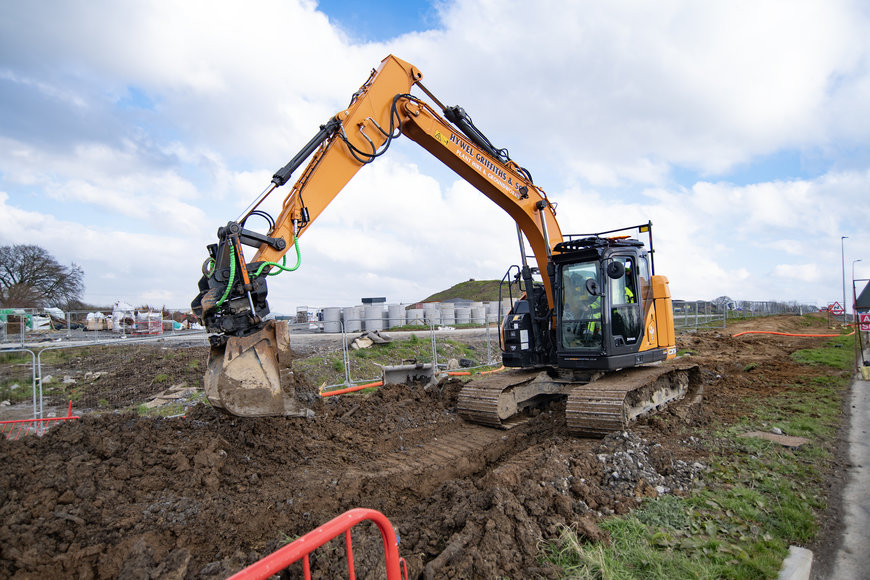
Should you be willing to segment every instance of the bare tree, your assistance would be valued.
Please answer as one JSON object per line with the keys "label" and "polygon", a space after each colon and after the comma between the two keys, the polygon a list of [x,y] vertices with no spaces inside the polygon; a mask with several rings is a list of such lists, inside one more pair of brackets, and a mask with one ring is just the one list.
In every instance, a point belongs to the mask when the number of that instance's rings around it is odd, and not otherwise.
{"label": "bare tree", "polygon": [[0,305],[8,307],[34,308],[52,306],[69,307],[70,303],[79,301],[84,290],[84,274],[81,268],[73,263],[69,267],[61,265],[48,251],[37,245],[16,244],[11,246],[0,246]]}
{"label": "bare tree", "polygon": [[717,307],[717,309],[721,312],[735,308],[735,301],[727,296],[719,296],[711,302]]}

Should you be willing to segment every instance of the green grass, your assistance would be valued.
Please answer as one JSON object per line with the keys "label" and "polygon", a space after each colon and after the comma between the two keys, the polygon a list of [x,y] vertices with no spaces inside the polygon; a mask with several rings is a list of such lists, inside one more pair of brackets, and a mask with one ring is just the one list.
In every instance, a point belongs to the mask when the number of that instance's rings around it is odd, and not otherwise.
{"label": "green grass", "polygon": [[[446,290],[434,294],[424,299],[423,302],[442,302],[446,300],[457,299],[465,299],[475,301],[498,301],[500,280],[470,280],[468,281],[459,283]],[[508,296],[504,293],[504,297]]]}
{"label": "green grass", "polygon": [[[561,567],[565,578],[636,579],[706,578],[747,579],[776,578],[790,544],[805,544],[814,540],[819,528],[819,515],[826,505],[825,475],[834,469],[833,442],[841,420],[841,405],[848,387],[853,351],[847,347],[851,338],[837,337],[820,348],[798,351],[792,358],[812,367],[823,365],[845,372],[810,375],[779,394],[759,402],[752,415],[745,417],[739,424],[719,427],[707,442],[713,452],[706,462],[712,467],[705,475],[705,488],[686,497],[662,496],[648,501],[628,515],[606,519],[599,524],[610,535],[611,544],[585,543],[569,526],[563,529],[558,539],[544,543],[540,557]],[[769,431],[775,425],[789,435],[804,436],[811,442],[792,451],[767,440],[739,436],[751,430]]]}
{"label": "green grass", "polygon": [[843,370],[849,369],[854,363],[854,358],[855,354],[854,349],[855,340],[853,336],[844,335],[831,339],[825,346],[820,348],[799,350],[791,354],[791,358],[797,362],[813,365],[824,365]]}

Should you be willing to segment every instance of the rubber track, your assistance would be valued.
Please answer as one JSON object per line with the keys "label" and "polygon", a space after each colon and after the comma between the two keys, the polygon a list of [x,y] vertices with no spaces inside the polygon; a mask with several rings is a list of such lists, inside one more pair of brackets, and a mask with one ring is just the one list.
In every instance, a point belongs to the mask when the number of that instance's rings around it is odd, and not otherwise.
{"label": "rubber track", "polygon": [[[629,405],[643,400],[651,407],[649,412],[655,412],[665,407],[668,403],[682,398],[697,386],[697,367],[691,366],[682,367],[671,364],[626,369],[613,373],[591,383],[574,387],[569,394],[566,406],[566,421],[569,432],[575,435],[590,437],[601,437],[613,432],[625,430],[630,422],[628,411]],[[656,392],[662,393],[680,382],[685,383],[677,396],[654,403],[653,397]]]}
{"label": "rubber track", "polygon": [[[516,416],[509,416],[503,419],[499,416],[505,414],[503,409],[500,414],[499,406],[502,393],[513,387],[532,380],[537,376],[539,371],[525,372],[515,371],[501,375],[493,375],[474,380],[463,387],[458,397],[457,410],[462,417],[470,422],[497,428],[508,429],[523,423],[526,419]],[[517,413],[515,408],[512,413]]]}

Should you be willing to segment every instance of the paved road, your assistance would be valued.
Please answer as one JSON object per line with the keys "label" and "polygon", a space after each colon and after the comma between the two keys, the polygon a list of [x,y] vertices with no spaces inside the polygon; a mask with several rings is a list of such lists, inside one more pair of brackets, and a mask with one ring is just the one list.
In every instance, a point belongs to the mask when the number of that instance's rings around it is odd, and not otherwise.
{"label": "paved road", "polygon": [[[870,381],[855,379],[852,385],[851,394],[851,415],[848,441],[850,450],[849,455],[850,466],[848,470],[846,487],[843,494],[844,528],[842,544],[836,558],[829,580],[867,580],[870,576]],[[870,360],[870,352],[865,352],[865,360]]]}

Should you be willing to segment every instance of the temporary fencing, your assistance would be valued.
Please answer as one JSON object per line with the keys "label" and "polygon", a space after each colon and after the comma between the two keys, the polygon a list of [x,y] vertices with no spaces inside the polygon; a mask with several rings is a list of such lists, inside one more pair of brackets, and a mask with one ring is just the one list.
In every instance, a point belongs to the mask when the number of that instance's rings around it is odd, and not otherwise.
{"label": "temporary fencing", "polygon": [[[52,412],[60,415],[70,399],[81,412],[96,409],[106,410],[135,407],[168,388],[185,383],[191,387],[202,386],[203,370],[198,364],[186,365],[176,350],[189,343],[205,345],[205,334],[195,332],[189,335],[181,334],[171,337],[165,336],[117,337],[113,340],[74,341],[49,343],[50,346],[27,348],[0,348],[0,402],[11,407],[18,416],[6,417],[16,419],[26,416],[27,408],[22,403],[32,402],[32,419],[43,419]],[[129,387],[103,386],[102,376],[111,371],[121,371],[132,377]],[[167,364],[166,374],[136,376],[136,367],[148,361],[151,369]],[[137,351],[137,358],[132,359],[114,350],[118,346],[149,346],[154,347]],[[101,360],[92,368],[82,368],[80,360]]]}
{"label": "temporary fencing", "polygon": [[[340,328],[343,367],[344,371],[344,382],[328,385],[321,388],[321,395],[328,396],[347,393],[382,384],[381,377],[358,378],[353,376],[352,351],[353,340],[350,336],[360,334],[358,330],[351,332],[347,328],[358,328],[364,320],[349,319],[335,321],[335,325]],[[422,340],[416,341],[417,347],[412,359],[407,358],[400,362],[412,362],[430,364],[437,370],[442,366],[446,368],[446,364],[439,362],[439,356],[444,360],[444,355],[439,355],[440,349],[438,326],[432,319],[425,318],[416,321],[422,331],[428,333],[428,340]],[[485,360],[479,362],[475,368],[489,367],[500,362],[500,353],[496,327],[492,324],[486,322],[480,330],[484,333],[486,346]]]}
{"label": "temporary fencing", "polygon": [[195,333],[204,334],[205,330],[192,320],[189,310],[168,309],[156,310],[89,310],[61,312],[55,309],[48,311],[36,309],[0,309],[0,343],[18,343],[23,346],[25,342],[40,341],[75,341],[79,340],[100,341],[111,341],[120,337],[186,334]]}
{"label": "temporary fencing", "polygon": [[408,580],[407,564],[398,554],[398,540],[390,522],[383,514],[375,510],[360,508],[356,508],[348,511],[305,535],[270,555],[230,577],[230,580],[265,580],[302,559],[304,579],[310,580],[311,574],[309,554],[343,533],[345,537],[346,553],[350,580],[356,579],[351,538],[351,528],[364,521],[372,521],[379,529],[382,536],[387,580]]}
{"label": "temporary fencing", "polygon": [[41,436],[51,427],[63,421],[79,419],[81,417],[72,415],[72,403],[70,400],[66,417],[55,417],[39,419],[31,419],[0,421],[0,435],[4,435],[7,440],[16,440],[21,437],[34,434]]}

